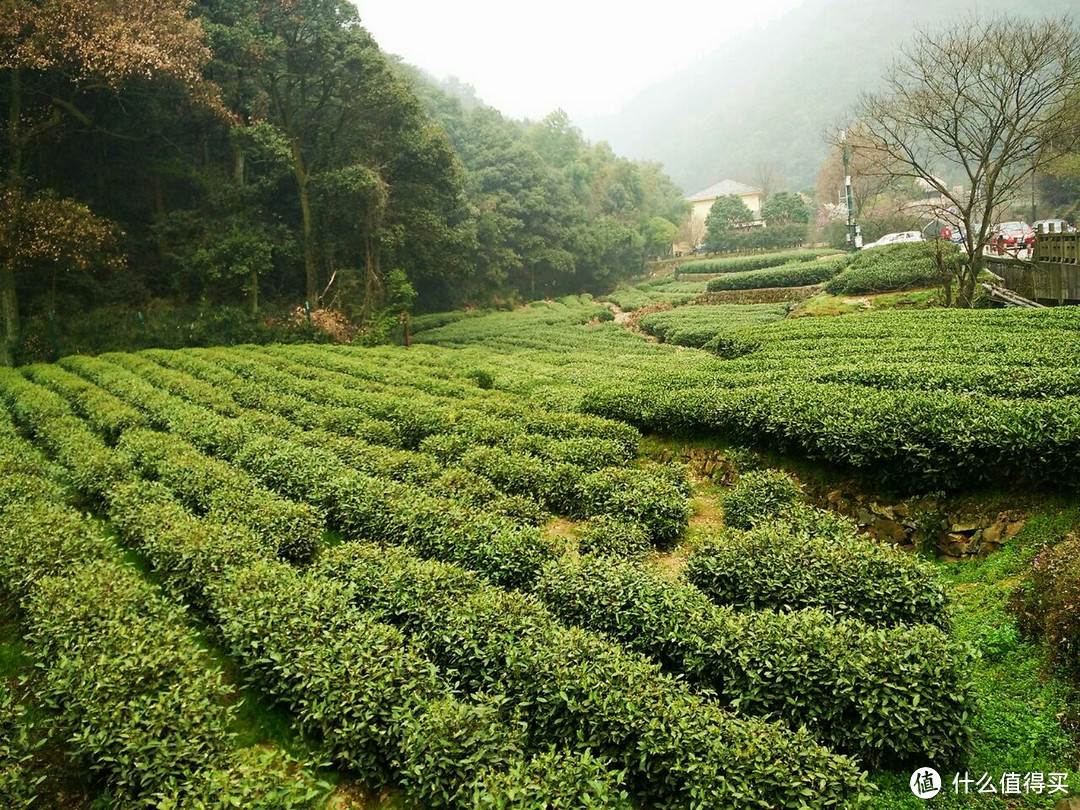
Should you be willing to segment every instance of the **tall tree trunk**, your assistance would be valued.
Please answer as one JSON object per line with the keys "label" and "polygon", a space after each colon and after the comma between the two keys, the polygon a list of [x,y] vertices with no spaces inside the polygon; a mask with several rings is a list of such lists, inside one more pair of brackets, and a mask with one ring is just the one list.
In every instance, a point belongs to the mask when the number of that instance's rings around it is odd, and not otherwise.
{"label": "tall tree trunk", "polygon": [[294,174],[298,185],[302,220],[302,239],[306,284],[306,296],[312,307],[317,307],[319,292],[313,240],[313,222],[309,190],[310,172],[305,165],[299,139],[293,138],[291,144]]}
{"label": "tall tree trunk", "polygon": [[[21,193],[23,146],[21,124],[22,90],[22,74],[19,68],[11,69],[11,97],[7,133],[9,160],[5,206],[8,210],[4,214],[0,228],[8,229],[9,233],[0,238],[0,243],[17,238],[12,218],[18,214],[18,203],[14,198]],[[0,316],[3,322],[3,338],[0,342],[0,365],[13,367],[19,339],[19,313],[14,268],[10,259],[3,257],[0,261]]]}
{"label": "tall tree trunk", "polygon": [[[239,200],[243,201],[243,190],[245,183],[245,154],[234,138],[232,146],[234,163],[233,164],[234,183],[237,189],[237,196]],[[256,315],[258,311],[259,299],[259,273],[257,267],[253,267],[249,279],[249,303],[251,315]]]}
{"label": "tall tree trunk", "polygon": [[22,72],[20,68],[14,68],[10,71],[11,77],[11,98],[7,131],[7,136],[9,156],[8,177],[10,188],[16,189],[21,185],[22,169],[23,147],[21,123],[22,94]]}
{"label": "tall tree trunk", "polygon": [[15,285],[14,269],[10,261],[4,260],[0,265],[0,310],[2,314],[4,331],[3,339],[0,343],[0,365],[7,366],[14,366],[19,338],[19,316]]}

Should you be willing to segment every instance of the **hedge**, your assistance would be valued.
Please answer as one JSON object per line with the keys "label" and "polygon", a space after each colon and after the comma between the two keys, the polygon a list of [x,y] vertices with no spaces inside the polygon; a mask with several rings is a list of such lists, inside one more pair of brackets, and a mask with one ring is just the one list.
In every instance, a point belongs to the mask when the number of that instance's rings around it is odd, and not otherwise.
{"label": "hedge", "polygon": [[[236,706],[228,704],[229,690],[219,670],[187,627],[184,612],[162,599],[156,587],[119,562],[119,553],[92,522],[58,502],[0,502],[0,583],[19,601],[26,628],[25,639],[38,664],[40,673],[33,683],[36,699],[55,713],[57,722],[67,730],[66,745],[88,769],[102,777],[107,800],[127,806],[157,806],[162,796],[185,797],[203,792],[209,779],[222,786],[215,799],[219,808],[270,791],[282,805],[300,808],[320,806],[327,791],[293,761],[277,754],[273,760],[241,766],[230,729]],[[15,477],[29,482],[34,476],[25,471]]]}
{"label": "hedge", "polygon": [[865,798],[866,782],[850,760],[833,755],[813,742],[805,731],[791,732],[761,720],[739,718],[692,694],[649,661],[629,653],[591,633],[562,627],[534,598],[488,586],[457,567],[415,559],[407,554],[347,542],[322,555],[315,570],[349,585],[353,602],[368,613],[395,622],[468,693],[500,689],[521,711],[532,751],[561,743],[589,750],[626,770],[631,793],[643,803],[668,807],[735,806],[854,807]]}
{"label": "hedge", "polygon": [[931,567],[911,554],[854,534],[816,536],[782,524],[765,525],[745,534],[732,533],[703,544],[689,559],[685,577],[718,603],[747,611],[766,609],[791,610],[818,607],[831,613],[879,625],[926,622],[945,627],[949,623],[946,590]]}
{"label": "hedge", "polygon": [[114,483],[130,477],[130,470],[124,459],[91,431],[82,420],[75,416],[68,405],[59,395],[27,380],[14,369],[0,369],[0,400],[7,404],[15,421],[36,438],[55,456],[58,463],[68,470],[75,488],[92,499],[100,499]]}
{"label": "hedge", "polygon": [[787,313],[787,305],[758,304],[754,305],[699,305],[682,307],[662,312],[651,313],[640,318],[638,324],[643,331],[660,338],[663,342],[696,348],[700,348],[723,330],[762,324],[782,319]]}
{"label": "hedge", "polygon": [[673,583],[654,573],[625,562],[586,556],[578,560],[562,558],[549,564],[537,581],[536,594],[563,621],[613,637],[632,650],[651,656],[669,671],[713,691],[742,714],[783,719],[796,728],[805,725],[824,743],[839,751],[851,753],[876,766],[894,767],[927,761],[951,765],[964,760],[971,702],[967,680],[968,654],[939,629],[931,626],[876,628],[855,620],[836,618],[818,609],[789,614],[761,611],[742,613],[713,606],[698,589]]}
{"label": "hedge", "polygon": [[[917,287],[939,286],[944,282],[936,261],[937,242],[920,242],[886,245],[860,251],[844,272],[826,284],[826,292],[835,295],[858,295],[906,290]],[[951,244],[941,245],[946,272],[954,273],[961,258],[959,247]]]}
{"label": "hedge", "polygon": [[745,530],[751,529],[759,523],[775,519],[794,504],[803,502],[805,497],[796,482],[783,471],[769,469],[749,472],[742,476],[723,497],[724,521],[726,525],[736,529]]}
{"label": "hedge", "polygon": [[780,251],[716,258],[687,262],[680,265],[678,271],[680,276],[699,274],[727,273],[748,271],[779,266],[797,262],[809,262],[825,256],[837,253],[834,249],[821,250],[815,249],[794,250]]}
{"label": "hedge", "polygon": [[471,807],[481,810],[533,810],[538,807],[547,810],[632,810],[633,805],[625,788],[625,772],[611,770],[609,761],[595,757],[587,750],[574,754],[552,750],[516,765],[507,771],[489,771],[480,775],[474,788]]}
{"label": "hedge", "polygon": [[654,551],[648,535],[642,524],[608,515],[601,515],[587,519],[576,530],[580,553],[634,559],[642,559]]}
{"label": "hedge", "polygon": [[38,775],[33,771],[35,724],[4,680],[0,680],[0,806],[10,808],[28,808],[36,799],[36,787],[46,778],[44,774]]}
{"label": "hedge", "polygon": [[[430,807],[463,806],[477,778],[493,778],[507,768],[528,771],[521,752],[521,730],[504,720],[509,708],[496,696],[479,696],[465,703],[450,696],[433,666],[392,628],[357,613],[338,584],[319,578],[306,577],[288,566],[268,560],[264,542],[250,532],[189,514],[158,484],[140,482],[118,489],[109,515],[123,535],[146,554],[170,590],[187,597],[211,618],[253,685],[290,706],[303,732],[324,743],[331,759],[376,781],[393,779],[415,799]],[[539,792],[565,790],[565,777],[557,769],[550,773],[551,787],[539,776],[529,784]]]}
{"label": "hedge", "polygon": [[301,563],[310,559],[318,546],[326,518],[308,504],[292,502],[261,487],[246,474],[219,460],[204,455],[193,446],[174,435],[138,429],[125,432],[118,446],[120,451],[143,475],[159,481],[177,493],[194,510],[209,513],[249,528],[274,547],[282,558]]}
{"label": "hedge", "polygon": [[798,287],[822,283],[834,277],[846,267],[850,260],[848,256],[841,256],[798,262],[757,270],[725,274],[711,280],[708,285],[708,292],[783,287]]}

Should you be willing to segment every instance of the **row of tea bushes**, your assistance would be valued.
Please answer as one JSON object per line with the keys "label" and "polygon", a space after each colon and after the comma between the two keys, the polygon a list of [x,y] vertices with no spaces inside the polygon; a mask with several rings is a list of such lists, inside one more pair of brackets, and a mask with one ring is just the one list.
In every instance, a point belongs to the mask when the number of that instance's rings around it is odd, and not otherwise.
{"label": "row of tea bushes", "polygon": [[[198,491],[200,479],[185,481],[186,462],[147,467],[153,475],[167,474],[171,486],[201,508],[213,507],[215,498],[224,498],[226,510],[243,501],[242,475],[232,468],[237,467],[286,497],[306,501],[327,515],[332,526],[353,536],[384,537],[394,542],[411,542],[418,551],[433,556],[443,555],[478,568],[504,584],[527,583],[552,552],[537,532],[489,517],[476,518],[471,510],[454,501],[409,486],[356,473],[331,453],[314,453],[307,446],[288,439],[295,431],[287,425],[280,435],[263,434],[259,420],[228,419],[160,392],[143,380],[103,361],[93,360],[79,365],[99,382],[144,408],[175,435],[135,433],[120,444],[144,467],[169,446],[205,473],[201,480],[234,483],[217,495],[212,488]],[[222,464],[183,447],[183,440],[190,440],[203,450],[227,457],[232,464]],[[241,523],[258,519],[262,513],[256,506],[251,515],[235,515]],[[295,537],[310,537],[305,533],[294,533]],[[271,508],[265,519],[275,517]]]}
{"label": "row of tea bushes", "polygon": [[495,588],[456,566],[420,560],[403,552],[347,542],[321,556],[316,570],[348,585],[356,606],[396,624],[469,693],[501,689],[520,711],[532,745],[571,744],[607,757],[626,770],[632,793],[648,806],[679,807],[763,806],[848,807],[859,805],[866,785],[851,761],[826,752],[804,731],[791,732],[761,720],[739,718],[690,692],[656,665],[590,633],[563,627],[532,597]]}
{"label": "row of tea bushes", "polygon": [[638,322],[641,329],[665,342],[695,348],[701,348],[723,330],[759,325],[782,319],[787,315],[787,305],[758,304],[754,305],[707,305],[687,306],[661,312],[651,313],[640,318]]}
{"label": "row of tea bushes", "polygon": [[29,381],[14,369],[0,369],[0,404],[6,404],[15,422],[42,445],[67,472],[76,490],[90,499],[100,499],[113,483],[124,480],[130,473],[124,459],[95,434],[84,421],[75,415],[61,396]]}
{"label": "row of tea bushes", "polygon": [[139,429],[125,431],[117,448],[140,475],[161,482],[195,510],[250,529],[284,559],[301,564],[310,560],[318,546],[325,524],[325,517],[309,505],[287,500],[260,486],[250,476],[219,460],[207,456],[185,441],[171,434]]}
{"label": "row of tea bushes", "polygon": [[[619,798],[619,775],[600,762],[586,759],[583,774],[576,759],[563,756],[531,770],[524,758],[521,729],[508,717],[504,703],[495,697],[463,701],[451,696],[436,668],[396,630],[351,607],[348,592],[335,582],[306,575],[274,559],[262,538],[237,526],[191,515],[159,484],[141,481],[117,488],[110,499],[110,518],[124,538],[145,553],[170,592],[189,600],[210,619],[252,685],[290,708],[302,733],[320,744],[330,760],[361,775],[371,785],[393,782],[426,807],[467,807],[476,785],[491,782],[497,790],[514,791],[519,785],[505,777],[506,771],[531,773],[527,788],[540,797],[597,791]],[[574,782],[586,776],[598,785]]]}
{"label": "row of tea bushes", "polygon": [[720,257],[682,263],[678,268],[680,276],[699,274],[727,273],[742,272],[774,267],[797,262],[810,262],[823,256],[837,253],[834,249],[800,249],[794,250],[754,253],[746,255]]}
{"label": "row of tea bushes", "polygon": [[769,611],[739,612],[714,606],[697,588],[673,582],[630,563],[586,557],[576,560],[564,557],[547,565],[537,581],[536,594],[564,622],[608,635],[634,651],[649,655],[666,669],[714,692],[742,714],[782,719],[794,727],[805,726],[832,749],[857,755],[871,765],[893,767],[924,761],[953,765],[965,757],[971,701],[966,684],[968,655],[939,629],[928,625],[878,628],[856,620],[836,618],[821,609],[782,614]]}
{"label": "row of tea bushes", "polygon": [[735,273],[727,273],[711,280],[707,288],[709,292],[782,287],[798,287],[822,283],[837,276],[850,262],[850,256],[837,256],[805,261],[798,261],[774,267]]}
{"label": "row of tea bushes", "polygon": [[[307,447],[327,449],[351,466],[379,478],[395,479],[440,495],[440,489],[431,485],[443,479],[436,463],[457,464],[512,495],[528,497],[549,508],[576,515],[627,514],[642,524],[656,543],[668,543],[682,532],[689,514],[684,485],[668,480],[668,471],[609,466],[586,473],[603,459],[625,460],[625,443],[611,438],[574,437],[558,438],[545,434],[517,434],[510,446],[525,447],[525,452],[505,450],[497,446],[474,445],[464,434],[431,434],[419,444],[423,452],[379,448],[345,437],[333,438],[275,423],[268,426],[241,418],[226,426],[210,412],[182,403],[127,372],[100,360],[80,360],[79,367],[99,382],[114,389],[149,411],[158,426],[165,427],[231,459],[240,447],[266,427],[277,437],[297,439]],[[543,522],[544,515],[534,502],[501,498],[492,509],[527,523]],[[246,509],[238,500],[239,520],[254,520],[270,507]],[[200,423],[212,433],[218,427],[233,434],[229,439],[218,441],[207,435]],[[582,425],[607,430],[611,422],[581,420]],[[204,460],[198,464],[209,476],[211,463]],[[227,468],[217,472],[218,480],[229,476]],[[211,506],[201,502],[194,505],[203,510]],[[456,496],[460,493],[449,491],[441,494]],[[189,486],[202,486],[193,480]],[[174,467],[180,475],[182,465]]]}
{"label": "row of tea bushes", "polygon": [[[897,291],[942,284],[945,278],[954,273],[961,258],[959,247],[953,244],[933,242],[919,242],[879,246],[859,252],[844,272],[826,284],[826,292],[835,295],[858,295]],[[946,275],[938,268],[936,252],[939,248],[942,252],[942,260]]]}
{"label": "row of tea bushes", "polygon": [[96,777],[109,801],[131,807],[156,806],[163,801],[196,806],[210,783],[217,786],[211,807],[256,806],[271,795],[292,808],[321,807],[327,789],[279,752],[269,751],[261,758],[235,750],[231,725],[237,708],[229,700],[230,687],[189,628],[184,611],[163,599],[157,589],[121,561],[119,550],[104,536],[100,526],[52,497],[44,501],[40,494],[50,488],[35,480],[51,470],[32,446],[18,438],[9,424],[0,426],[0,460],[5,496],[0,503],[0,583],[18,602],[27,645],[39,667],[31,684],[36,700],[55,713],[56,721],[67,730],[66,744],[72,755]]}
{"label": "row of tea bushes", "polygon": [[930,566],[907,553],[852,534],[840,537],[800,534],[789,522],[766,524],[746,533],[730,532],[704,544],[690,557],[686,577],[719,604],[747,611],[766,609],[783,610],[822,609],[833,615],[850,617],[882,626],[925,622],[947,627],[948,621],[946,592]]}

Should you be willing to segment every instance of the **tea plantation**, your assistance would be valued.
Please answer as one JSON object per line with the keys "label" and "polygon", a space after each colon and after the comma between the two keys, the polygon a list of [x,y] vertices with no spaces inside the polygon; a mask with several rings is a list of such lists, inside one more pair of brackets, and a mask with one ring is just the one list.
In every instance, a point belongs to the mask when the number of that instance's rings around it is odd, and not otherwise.
{"label": "tea plantation", "polygon": [[[807,503],[801,489],[781,473],[748,474],[724,497],[725,526],[702,529],[695,516],[708,492],[681,467],[641,455],[642,433],[715,439],[795,454],[900,490],[961,489],[1004,480],[1072,490],[1080,478],[1080,315],[1066,310],[869,313],[838,318],[784,320],[786,305],[680,307],[640,319],[661,345],[612,322],[612,311],[584,296],[509,311],[416,318],[415,346],[372,348],[296,345],[78,356],[0,373],[0,591],[18,626],[13,662],[0,669],[0,807],[57,795],[57,760],[73,763],[86,796],[108,807],[846,808],[899,806],[912,768],[930,765],[945,773],[985,761],[987,719],[967,617],[939,564],[867,539],[850,521]],[[1030,763],[1068,764],[1063,732],[1048,731],[1031,752]],[[705,284],[669,281],[645,289],[695,297]],[[1047,698],[1029,712],[1059,708]]]}

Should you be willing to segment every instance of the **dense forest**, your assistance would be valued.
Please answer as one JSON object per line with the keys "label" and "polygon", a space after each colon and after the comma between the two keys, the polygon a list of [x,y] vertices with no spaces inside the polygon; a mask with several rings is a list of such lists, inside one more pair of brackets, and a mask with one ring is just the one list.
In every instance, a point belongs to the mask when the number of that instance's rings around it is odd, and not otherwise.
{"label": "dense forest", "polygon": [[41,344],[78,321],[95,337],[146,328],[143,312],[172,312],[181,342],[200,342],[191,321],[225,310],[234,319],[313,308],[331,310],[376,337],[405,310],[420,311],[610,288],[615,280],[639,273],[645,253],[665,243],[686,211],[681,192],[656,165],[621,160],[606,144],[589,144],[561,111],[535,123],[508,120],[457,86],[444,86],[380,51],[350,3],[331,0],[163,0],[150,6],[131,0],[15,0],[0,7],[0,114],[5,132],[0,149],[0,286],[6,363],[50,353]]}

